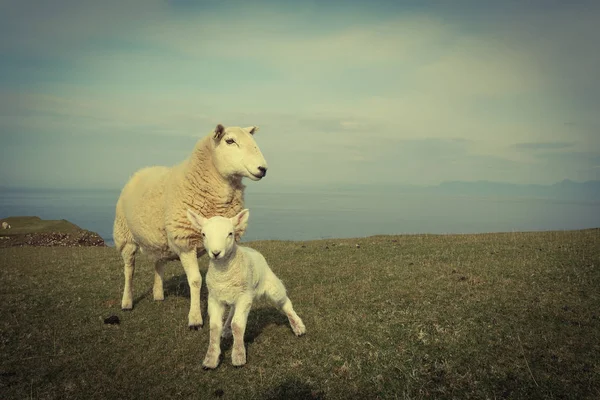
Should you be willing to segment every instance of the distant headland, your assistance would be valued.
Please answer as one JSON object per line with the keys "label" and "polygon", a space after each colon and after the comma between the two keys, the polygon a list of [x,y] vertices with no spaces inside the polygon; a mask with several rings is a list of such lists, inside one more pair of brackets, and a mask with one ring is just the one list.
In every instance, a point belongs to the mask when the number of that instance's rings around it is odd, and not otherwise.
{"label": "distant headland", "polygon": [[100,247],[105,247],[106,245],[103,238],[97,233],[83,229],[76,225],[66,220],[43,220],[39,217],[35,216],[14,216],[0,219],[0,248],[11,247],[37,246],[46,247],[56,246],[71,247],[93,246]]}

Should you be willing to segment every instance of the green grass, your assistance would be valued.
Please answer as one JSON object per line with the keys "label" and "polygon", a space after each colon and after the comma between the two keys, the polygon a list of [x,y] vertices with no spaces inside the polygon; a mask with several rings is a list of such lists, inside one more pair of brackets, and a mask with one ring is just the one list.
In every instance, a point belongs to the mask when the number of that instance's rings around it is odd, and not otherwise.
{"label": "green grass", "polygon": [[82,229],[76,225],[66,220],[43,220],[36,216],[17,216],[15,217],[9,217],[1,219],[0,223],[6,221],[11,225],[11,229],[0,229],[0,236],[18,235],[32,233],[49,233],[53,232],[68,233],[76,233],[82,231]]}
{"label": "green grass", "polygon": [[[216,371],[205,371],[200,366],[208,344],[208,328],[194,332],[186,328],[190,294],[181,264],[174,262],[167,267],[165,302],[153,302],[151,291],[153,272],[151,263],[141,256],[134,280],[136,301],[132,312],[121,312],[122,264],[114,248],[9,248],[0,250],[0,331],[0,398],[121,398],[217,398],[230,399],[337,398],[576,399],[600,399],[600,230],[470,235],[379,236],[359,239],[300,242],[258,242],[251,244],[264,254],[278,276],[284,281],[295,308],[306,324],[308,334],[296,339],[285,318],[263,301],[256,302],[251,312],[246,337],[249,363],[242,368],[231,367],[231,341],[223,342],[224,358]],[[103,319],[114,314],[122,319],[119,326],[104,325]],[[206,272],[207,258],[200,258],[202,274]],[[207,323],[205,286],[202,307]]]}

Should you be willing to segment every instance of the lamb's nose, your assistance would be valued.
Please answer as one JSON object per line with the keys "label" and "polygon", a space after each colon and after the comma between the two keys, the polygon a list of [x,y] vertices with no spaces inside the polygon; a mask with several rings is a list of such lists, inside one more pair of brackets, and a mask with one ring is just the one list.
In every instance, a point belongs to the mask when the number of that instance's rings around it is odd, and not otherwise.
{"label": "lamb's nose", "polygon": [[263,178],[266,174],[267,168],[260,166],[259,165],[258,170],[261,171],[262,175]]}
{"label": "lamb's nose", "polygon": [[215,259],[216,257],[217,259],[218,255],[222,252],[220,251],[213,251],[212,253]]}

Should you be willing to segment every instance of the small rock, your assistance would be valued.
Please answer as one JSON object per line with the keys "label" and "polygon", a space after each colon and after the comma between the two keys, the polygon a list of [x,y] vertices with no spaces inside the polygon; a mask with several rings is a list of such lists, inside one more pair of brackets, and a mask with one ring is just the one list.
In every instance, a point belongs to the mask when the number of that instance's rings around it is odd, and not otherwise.
{"label": "small rock", "polygon": [[356,244],[356,248],[360,248],[360,245],[358,244]]}
{"label": "small rock", "polygon": [[215,390],[213,394],[214,394],[215,397],[222,397],[224,395],[224,391],[222,389],[218,389],[216,390]]}
{"label": "small rock", "polygon": [[113,325],[116,324],[120,324],[120,320],[118,316],[114,315],[111,316],[103,320],[105,324],[109,324]]}

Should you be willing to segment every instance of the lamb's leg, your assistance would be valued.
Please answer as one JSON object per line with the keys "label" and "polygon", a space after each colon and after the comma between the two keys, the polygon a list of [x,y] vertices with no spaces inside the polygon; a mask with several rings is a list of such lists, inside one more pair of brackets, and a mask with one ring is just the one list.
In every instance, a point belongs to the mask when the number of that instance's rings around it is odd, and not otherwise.
{"label": "lamb's leg", "polygon": [[217,367],[219,363],[219,359],[221,352],[220,345],[220,341],[223,324],[224,304],[218,301],[213,297],[209,295],[208,300],[208,309],[210,328],[210,336],[208,349],[202,364],[204,369],[213,369]]}
{"label": "lamb's leg", "polygon": [[163,278],[166,261],[162,260],[155,260],[155,273],[153,291],[153,296],[155,301],[160,301],[164,300]]}
{"label": "lamb's leg", "polygon": [[244,336],[247,322],[247,318],[252,304],[252,298],[248,296],[244,296],[238,300],[235,306],[235,311],[231,322],[231,326],[234,339],[232,353],[232,364],[235,366],[241,366],[246,364],[246,351],[244,341]]}
{"label": "lamb's leg", "polygon": [[200,302],[200,293],[202,282],[202,278],[200,274],[199,269],[196,250],[195,249],[191,251],[182,253],[179,256],[186,274],[190,290],[190,308],[188,316],[188,326],[192,329],[197,329],[198,327],[202,327],[203,323]]}
{"label": "lamb's leg", "polygon": [[306,331],[304,323],[294,310],[291,301],[287,296],[285,287],[279,278],[276,277],[272,271],[268,271],[266,278],[266,294],[288,318],[291,327],[296,336],[302,336]]}
{"label": "lamb's leg", "polygon": [[230,308],[228,316],[223,329],[222,336],[224,338],[228,338],[232,336],[231,324],[232,320],[235,310],[235,304],[230,307]]}
{"label": "lamb's leg", "polygon": [[122,300],[122,306],[121,306],[123,310],[131,310],[133,307],[133,281],[132,283],[135,267],[135,255],[137,251],[137,245],[133,243],[126,243],[121,250],[121,255],[124,262],[124,275],[125,279],[124,284],[124,288]]}

